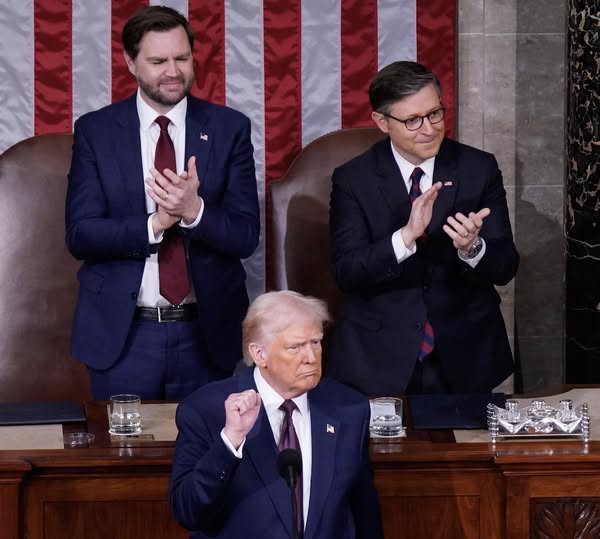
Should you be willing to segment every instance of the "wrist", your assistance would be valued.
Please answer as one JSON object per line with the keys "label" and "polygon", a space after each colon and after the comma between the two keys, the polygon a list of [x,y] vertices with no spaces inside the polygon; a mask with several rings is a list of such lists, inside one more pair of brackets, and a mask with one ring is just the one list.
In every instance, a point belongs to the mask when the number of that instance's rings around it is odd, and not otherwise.
{"label": "wrist", "polygon": [[473,242],[465,249],[458,249],[458,254],[461,259],[466,260],[470,260],[474,258],[481,252],[483,245],[483,241],[480,236],[477,236]]}
{"label": "wrist", "polygon": [[157,212],[155,212],[152,216],[151,220],[152,230],[155,237],[156,238],[157,238],[164,232],[165,228],[163,227]]}
{"label": "wrist", "polygon": [[245,435],[235,430],[229,430],[226,426],[223,430],[223,433],[227,439],[236,450],[238,450],[245,438]]}
{"label": "wrist", "polygon": [[413,235],[408,229],[406,226],[401,229],[400,233],[403,241],[406,248],[410,249],[413,247],[416,240],[416,236]]}
{"label": "wrist", "polygon": [[183,224],[187,226],[191,225],[193,223],[197,220],[200,213],[203,207],[203,203],[202,199],[198,196],[196,203],[187,211],[183,213],[181,219]]}

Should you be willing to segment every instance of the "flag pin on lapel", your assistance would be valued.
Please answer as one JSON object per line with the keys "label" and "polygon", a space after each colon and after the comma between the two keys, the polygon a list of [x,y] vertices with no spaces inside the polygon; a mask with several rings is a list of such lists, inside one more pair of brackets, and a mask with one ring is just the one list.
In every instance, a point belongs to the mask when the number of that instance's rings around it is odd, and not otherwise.
{"label": "flag pin on lapel", "polygon": [[444,181],[443,184],[444,187],[452,186],[453,184],[454,183],[450,180],[446,181]]}
{"label": "flag pin on lapel", "polygon": [[329,433],[333,434],[335,433],[335,429],[333,425],[327,424],[326,428],[326,432]]}
{"label": "flag pin on lapel", "polygon": [[208,135],[205,133],[201,132],[200,135],[200,139],[203,141],[208,141]]}

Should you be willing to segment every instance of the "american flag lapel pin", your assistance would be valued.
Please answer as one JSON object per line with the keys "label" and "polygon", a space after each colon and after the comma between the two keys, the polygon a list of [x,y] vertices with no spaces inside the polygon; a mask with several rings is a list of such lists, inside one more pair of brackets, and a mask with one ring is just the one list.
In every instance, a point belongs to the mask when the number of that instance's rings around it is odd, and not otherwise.
{"label": "american flag lapel pin", "polygon": [[206,133],[202,132],[200,134],[200,140],[204,141],[208,141],[208,135]]}
{"label": "american flag lapel pin", "polygon": [[447,180],[443,182],[443,186],[445,187],[449,187],[453,185],[453,182],[451,180]]}
{"label": "american flag lapel pin", "polygon": [[335,429],[333,425],[329,424],[327,424],[326,427],[326,432],[331,434],[335,434]]}

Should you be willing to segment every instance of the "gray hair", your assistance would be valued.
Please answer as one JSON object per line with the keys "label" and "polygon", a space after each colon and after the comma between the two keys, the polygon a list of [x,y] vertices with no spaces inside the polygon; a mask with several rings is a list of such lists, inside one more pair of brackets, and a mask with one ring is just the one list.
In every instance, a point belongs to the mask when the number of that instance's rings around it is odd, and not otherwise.
{"label": "gray hair", "polygon": [[389,113],[392,105],[396,102],[416,93],[428,85],[433,85],[441,97],[441,85],[436,75],[422,64],[410,61],[396,61],[386,66],[379,71],[370,84],[369,95],[372,110],[378,112]]}
{"label": "gray hair", "polygon": [[250,306],[242,325],[242,341],[244,362],[251,367],[254,362],[249,350],[249,345],[253,342],[260,342],[263,346],[267,346],[276,334],[292,325],[296,319],[301,318],[313,320],[317,324],[325,325],[330,319],[326,303],[319,299],[309,296],[305,296],[297,292],[288,290],[268,292],[258,296]]}

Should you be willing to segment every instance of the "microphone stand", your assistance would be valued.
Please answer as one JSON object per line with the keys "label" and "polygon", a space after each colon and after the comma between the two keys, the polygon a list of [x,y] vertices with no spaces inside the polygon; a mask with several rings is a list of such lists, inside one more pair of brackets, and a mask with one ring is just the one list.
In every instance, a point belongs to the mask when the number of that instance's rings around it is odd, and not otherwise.
{"label": "microphone stand", "polygon": [[[301,539],[301,533],[297,526],[298,518],[298,510],[299,510],[295,494],[295,482],[291,477],[290,485],[290,489],[292,508],[292,539]],[[290,468],[290,476],[292,474]]]}
{"label": "microphone stand", "polygon": [[294,449],[286,448],[279,453],[277,463],[279,472],[287,484],[290,490],[292,509],[292,539],[302,539],[304,530],[298,529],[298,511],[303,510],[298,505],[295,491],[297,484],[297,479],[302,469],[302,463],[300,454]]}

